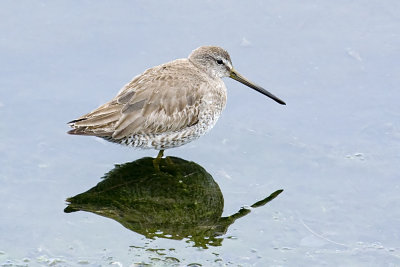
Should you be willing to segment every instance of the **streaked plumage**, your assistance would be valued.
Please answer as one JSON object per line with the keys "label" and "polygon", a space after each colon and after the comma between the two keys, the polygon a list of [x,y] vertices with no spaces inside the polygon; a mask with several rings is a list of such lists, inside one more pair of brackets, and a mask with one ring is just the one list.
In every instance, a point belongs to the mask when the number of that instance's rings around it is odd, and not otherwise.
{"label": "streaked plumage", "polygon": [[149,69],[137,76],[125,86],[121,90],[113,99],[89,113],[69,123],[72,128],[68,133],[72,134],[97,136],[110,141],[134,147],[151,148],[162,150],[183,145],[201,136],[213,127],[225,106],[227,97],[226,88],[221,78],[228,77],[235,79],[272,98],[283,105],[284,102],[258,86],[254,85],[239,74],[233,68],[229,54],[220,47],[204,46],[193,51],[187,59],[179,59]]}

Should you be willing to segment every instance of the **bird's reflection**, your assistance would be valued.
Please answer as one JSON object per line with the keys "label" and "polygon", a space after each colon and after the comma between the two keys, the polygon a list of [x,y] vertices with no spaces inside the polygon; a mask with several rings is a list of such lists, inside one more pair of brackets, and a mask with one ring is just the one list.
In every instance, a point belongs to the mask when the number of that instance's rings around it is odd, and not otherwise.
{"label": "bird's reflection", "polygon": [[[204,247],[221,245],[222,240],[221,236],[227,231],[228,227],[238,219],[250,213],[250,209],[242,208],[236,213],[227,217],[221,217],[224,205],[224,200],[220,188],[211,175],[196,163],[173,157],[162,158],[159,164],[160,170],[155,170],[152,158],[145,157],[135,161],[116,166],[104,176],[103,180],[90,190],[67,199],[69,204],[64,211],[68,213],[81,210],[90,212],[116,220],[127,228],[143,235],[148,238],[159,237],[179,240],[185,238],[193,241],[195,246]],[[262,200],[255,203],[251,207],[255,208],[266,204],[280,194],[284,190],[278,190]]]}

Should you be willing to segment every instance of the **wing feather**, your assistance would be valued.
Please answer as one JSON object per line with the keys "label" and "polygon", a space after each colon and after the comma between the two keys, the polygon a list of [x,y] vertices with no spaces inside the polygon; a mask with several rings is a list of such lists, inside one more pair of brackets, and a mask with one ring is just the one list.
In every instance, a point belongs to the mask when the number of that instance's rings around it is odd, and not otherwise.
{"label": "wing feather", "polygon": [[194,125],[198,122],[199,106],[201,102],[202,88],[206,88],[201,84],[208,82],[202,72],[194,67],[187,59],[182,59],[146,70],[143,74],[137,76],[120,91],[114,99],[91,112],[82,116],[70,124],[74,129],[68,133],[74,134],[104,136],[108,136],[117,139],[134,134],[149,133],[156,134],[160,133],[178,131],[186,127]]}

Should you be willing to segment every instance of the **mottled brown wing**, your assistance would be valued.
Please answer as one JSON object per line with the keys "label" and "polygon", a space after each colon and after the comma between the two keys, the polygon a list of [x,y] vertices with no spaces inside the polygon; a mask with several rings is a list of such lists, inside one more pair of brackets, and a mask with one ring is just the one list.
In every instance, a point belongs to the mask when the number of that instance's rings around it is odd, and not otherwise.
{"label": "mottled brown wing", "polygon": [[102,136],[111,136],[116,139],[120,139],[126,136],[134,134],[146,133],[155,134],[172,131],[178,131],[186,127],[196,124],[198,120],[199,107],[201,100],[201,91],[206,82],[201,73],[191,63],[184,59],[176,61],[155,67],[134,78],[131,82],[127,84],[113,100],[72,122],[71,126],[75,128],[69,132],[73,134],[78,134]]}

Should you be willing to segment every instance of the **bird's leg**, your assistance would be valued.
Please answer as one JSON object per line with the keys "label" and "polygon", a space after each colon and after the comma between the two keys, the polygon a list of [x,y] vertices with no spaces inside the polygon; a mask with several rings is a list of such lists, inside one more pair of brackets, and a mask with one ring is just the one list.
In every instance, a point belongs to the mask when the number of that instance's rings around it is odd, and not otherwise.
{"label": "bird's leg", "polygon": [[165,160],[166,159],[167,164],[171,166],[172,165],[173,167],[174,164],[171,158],[172,157],[166,156]]}
{"label": "bird's leg", "polygon": [[163,156],[164,150],[160,150],[156,158],[154,159],[153,160],[153,164],[154,168],[158,171],[160,171],[159,164],[161,160],[161,159]]}
{"label": "bird's leg", "polygon": [[161,159],[162,158],[164,154],[164,150],[160,150],[157,156],[157,159]]}

